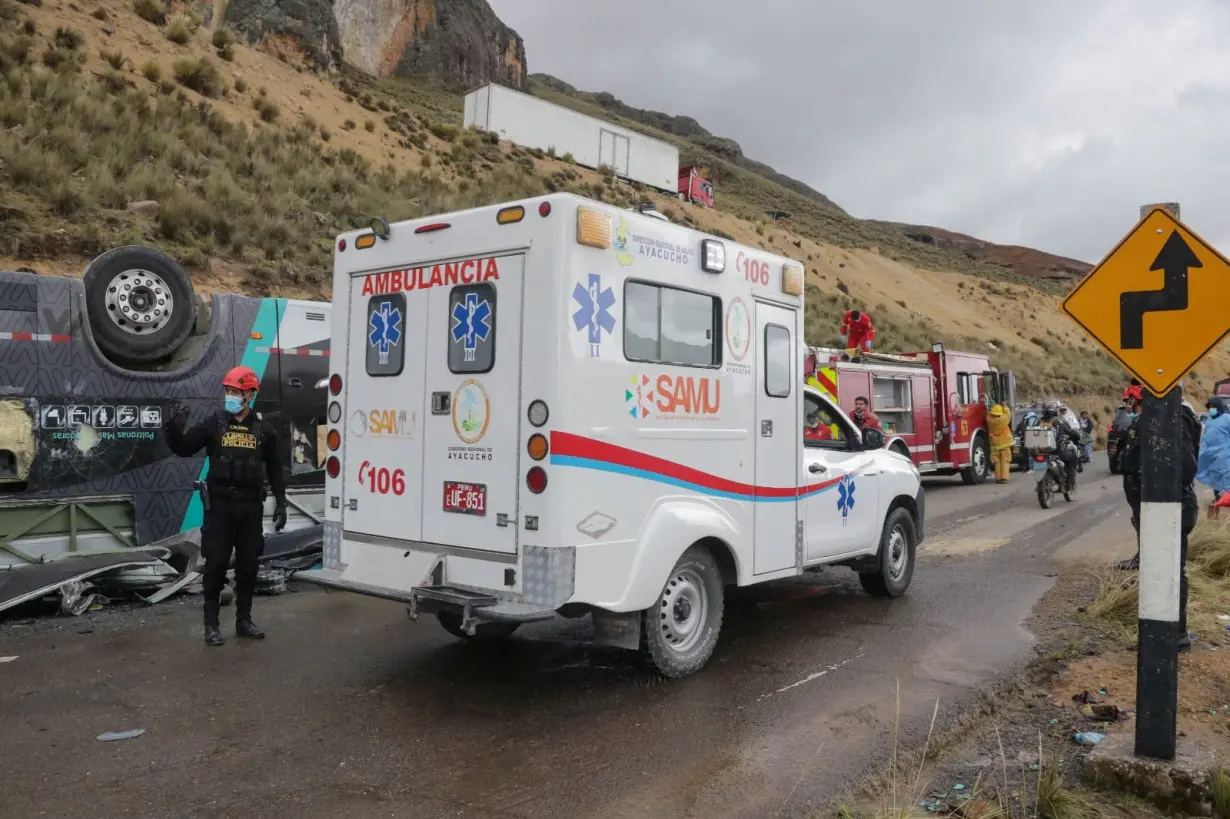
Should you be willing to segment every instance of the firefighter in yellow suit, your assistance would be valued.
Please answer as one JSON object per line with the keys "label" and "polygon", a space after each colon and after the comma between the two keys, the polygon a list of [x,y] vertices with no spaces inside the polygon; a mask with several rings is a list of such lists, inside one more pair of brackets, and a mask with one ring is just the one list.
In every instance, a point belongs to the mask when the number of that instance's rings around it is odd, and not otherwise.
{"label": "firefighter in yellow suit", "polygon": [[1005,484],[1009,483],[1010,466],[1012,457],[1013,437],[1011,426],[1011,412],[1003,404],[994,404],[989,411],[987,424],[990,440],[992,462],[997,484]]}

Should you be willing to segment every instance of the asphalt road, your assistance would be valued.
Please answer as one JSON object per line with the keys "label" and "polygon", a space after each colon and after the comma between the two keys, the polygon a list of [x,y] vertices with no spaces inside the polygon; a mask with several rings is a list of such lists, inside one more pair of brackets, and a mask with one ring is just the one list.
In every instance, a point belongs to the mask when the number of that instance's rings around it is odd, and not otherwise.
{"label": "asphalt road", "polygon": [[[263,817],[549,817],[804,816],[885,765],[898,719],[903,746],[922,744],[938,699],[941,728],[970,708],[980,689],[1027,661],[1032,639],[1022,624],[1059,569],[1051,556],[1123,510],[1120,486],[1099,460],[1084,473],[1077,502],[1040,510],[1028,475],[1015,474],[1011,486],[963,487],[957,480],[928,483],[928,536],[910,592],[895,602],[868,598],[847,569],[739,592],[728,608],[722,639],[707,669],[681,682],[655,682],[624,652],[592,648],[588,620],[526,626],[506,645],[483,649],[454,640],[430,619],[412,625],[400,605],[316,588],[257,601],[257,616],[271,638],[208,649],[201,644],[199,600],[0,627],[0,672],[0,744],[5,758],[0,816]],[[147,731],[133,740],[99,743],[96,735],[133,728]]]}

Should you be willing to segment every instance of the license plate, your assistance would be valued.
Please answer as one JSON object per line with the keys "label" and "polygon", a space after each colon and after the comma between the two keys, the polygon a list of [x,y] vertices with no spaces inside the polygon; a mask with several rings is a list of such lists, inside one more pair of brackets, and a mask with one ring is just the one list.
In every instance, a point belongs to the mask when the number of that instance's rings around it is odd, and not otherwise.
{"label": "license plate", "polygon": [[1045,461],[1035,461],[1037,460],[1031,462],[1031,470],[1036,471],[1045,470],[1049,464]]}
{"label": "license plate", "polygon": [[445,481],[444,488],[443,510],[447,512],[485,516],[487,491],[485,485],[461,482]]}

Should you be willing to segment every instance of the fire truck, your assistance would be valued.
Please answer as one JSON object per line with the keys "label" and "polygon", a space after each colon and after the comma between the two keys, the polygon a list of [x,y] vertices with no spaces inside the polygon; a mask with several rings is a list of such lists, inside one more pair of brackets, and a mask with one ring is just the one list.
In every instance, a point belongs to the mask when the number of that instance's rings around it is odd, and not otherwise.
{"label": "fire truck", "polygon": [[806,347],[804,353],[804,381],[830,396],[847,414],[853,411],[857,397],[865,397],[884,428],[887,446],[910,458],[922,474],[945,476],[960,474],[967,485],[983,484],[990,472],[990,451],[985,414],[993,401],[1013,407],[1015,396],[1015,380],[1012,372],[995,370],[986,355],[947,350],[937,342],[930,351],[892,354],[871,352],[851,355],[849,351],[829,348]]}

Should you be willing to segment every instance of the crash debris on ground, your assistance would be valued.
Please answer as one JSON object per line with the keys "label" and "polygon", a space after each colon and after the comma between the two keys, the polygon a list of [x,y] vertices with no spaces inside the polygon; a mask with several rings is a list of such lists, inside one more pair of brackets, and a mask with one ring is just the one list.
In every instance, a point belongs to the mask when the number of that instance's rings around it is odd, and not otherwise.
{"label": "crash debris on ground", "polygon": [[[156,605],[179,595],[201,595],[204,562],[200,549],[200,531],[196,530],[140,548],[66,556],[53,560],[0,570],[0,620],[17,615],[35,616],[52,614],[75,617],[116,604]],[[257,594],[275,595],[287,592],[287,582],[295,573],[315,567],[319,563],[323,542],[322,527],[318,525],[268,536],[257,579]],[[221,602],[229,603],[233,595],[233,567]]]}

